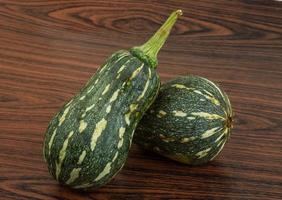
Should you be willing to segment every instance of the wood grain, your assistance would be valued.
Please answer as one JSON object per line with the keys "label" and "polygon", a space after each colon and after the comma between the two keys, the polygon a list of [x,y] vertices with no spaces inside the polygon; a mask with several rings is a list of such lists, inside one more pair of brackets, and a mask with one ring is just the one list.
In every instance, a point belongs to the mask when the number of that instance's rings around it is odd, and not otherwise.
{"label": "wood grain", "polygon": [[[192,1],[193,0],[146,1],[58,0],[51,1],[43,0],[0,0],[0,199],[6,200],[15,199],[62,199],[66,200],[81,199],[204,199],[282,199],[282,30],[282,2],[275,1],[227,0],[210,1],[206,0]],[[111,183],[100,189],[87,192],[73,191],[58,185],[49,174],[42,157],[42,147],[43,135],[49,121],[57,110],[69,98],[74,95],[110,54],[119,49],[126,49],[143,43],[160,25],[171,11],[181,8],[185,14],[179,21],[165,46],[159,55],[159,72],[163,82],[179,75],[194,74],[206,77],[220,84],[229,95],[236,114],[234,129],[230,140],[219,157],[208,165],[197,167],[185,166],[147,152],[142,152],[137,146],[133,145],[125,167]]]}

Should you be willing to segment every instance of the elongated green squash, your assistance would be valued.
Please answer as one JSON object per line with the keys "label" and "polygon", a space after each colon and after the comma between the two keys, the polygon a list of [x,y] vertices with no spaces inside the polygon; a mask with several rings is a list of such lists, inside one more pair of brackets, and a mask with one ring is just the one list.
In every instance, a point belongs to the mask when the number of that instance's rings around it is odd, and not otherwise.
{"label": "elongated green squash", "polygon": [[145,112],[156,96],[158,92],[160,84],[159,77],[155,70],[157,63],[157,54],[167,38],[171,29],[181,12],[180,10],[172,13],[170,17],[148,42],[141,46],[132,48],[130,51],[122,50],[114,53],[98,71],[78,93],[66,104],[61,109],[51,121],[47,129],[44,140],[44,156],[48,166],[49,171],[57,181],[64,185],[67,185],[73,188],[79,188],[98,187],[104,185],[112,179],[122,167],[126,160],[136,126]]}
{"label": "elongated green squash", "polygon": [[197,165],[202,164],[214,159],[222,149],[230,135],[233,114],[232,113],[231,105],[227,96],[219,87],[212,82],[204,78],[196,76],[187,76],[174,79],[162,85],[158,97],[146,113],[138,125],[134,138],[134,142],[146,149],[180,162],[193,165]]}

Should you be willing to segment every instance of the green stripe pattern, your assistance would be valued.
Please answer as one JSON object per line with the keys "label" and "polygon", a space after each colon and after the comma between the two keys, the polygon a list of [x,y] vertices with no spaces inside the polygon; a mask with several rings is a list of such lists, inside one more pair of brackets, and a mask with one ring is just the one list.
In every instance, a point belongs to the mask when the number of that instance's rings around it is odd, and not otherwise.
{"label": "green stripe pattern", "polygon": [[88,82],[60,111],[51,121],[46,131],[44,143],[44,157],[47,162],[50,173],[62,184],[75,188],[99,187],[110,181],[117,172],[121,169],[125,162],[130,147],[133,134],[137,124],[148,107],[155,97],[159,88],[160,84],[159,78],[154,69],[150,68],[148,64],[135,57],[131,52],[122,50],[112,55],[106,62]]}
{"label": "green stripe pattern", "polygon": [[222,149],[230,135],[232,119],[233,115],[230,102],[227,96],[217,85],[205,78],[191,75],[177,78],[166,83],[161,86],[160,92],[156,100],[146,113],[140,122],[136,130],[134,141],[143,148],[147,149],[180,162],[193,165],[197,165],[202,164],[214,159]]}

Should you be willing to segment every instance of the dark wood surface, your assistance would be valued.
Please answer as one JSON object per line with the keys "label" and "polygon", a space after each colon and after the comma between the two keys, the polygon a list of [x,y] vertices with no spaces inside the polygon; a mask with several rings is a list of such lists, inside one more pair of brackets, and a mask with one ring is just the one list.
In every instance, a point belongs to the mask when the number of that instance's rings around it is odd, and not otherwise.
{"label": "dark wood surface", "polygon": [[[229,1],[225,0],[139,1],[108,1],[96,0],[88,1],[60,0],[56,1],[40,0],[0,0],[0,200],[18,199],[63,199],[67,200],[80,199],[200,199],[282,199],[282,2],[267,0],[263,1],[239,0]],[[81,87],[110,54],[120,49],[126,49],[143,43],[160,25],[164,21],[171,11],[180,8],[185,14],[177,23],[168,41],[160,53],[158,71],[163,81],[182,75],[194,74],[206,77],[220,84],[230,97],[236,116],[231,138],[218,158],[207,165],[199,167],[185,166],[150,153],[143,152],[137,146],[133,145],[128,159],[123,169],[112,182],[100,189],[87,192],[78,192],[59,186],[48,173],[47,169],[42,157],[42,147],[43,135],[49,121],[59,107]]]}

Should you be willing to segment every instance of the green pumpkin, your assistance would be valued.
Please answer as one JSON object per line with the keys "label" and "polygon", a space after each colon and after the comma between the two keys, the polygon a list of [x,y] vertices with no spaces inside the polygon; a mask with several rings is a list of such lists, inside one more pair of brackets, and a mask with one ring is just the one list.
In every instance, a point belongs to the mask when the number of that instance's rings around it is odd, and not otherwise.
{"label": "green pumpkin", "polygon": [[44,143],[44,156],[48,166],[49,171],[59,183],[75,188],[99,187],[109,182],[118,172],[123,166],[125,162],[130,148],[133,135],[137,124],[156,96],[158,92],[160,85],[159,77],[155,69],[157,65],[157,54],[167,38],[172,27],[179,15],[181,15],[181,11],[175,11],[164,24],[148,42],[141,46],[132,48],[130,51],[122,50],[114,53],[80,91],[67,103],[63,106],[49,124],[45,134]]}
{"label": "green pumpkin", "polygon": [[230,135],[232,124],[232,117],[233,115],[230,102],[227,96],[217,85],[205,78],[191,75],[192,76],[180,77],[170,81],[162,85],[160,91],[156,100],[148,110],[138,125],[134,138],[134,142],[143,148],[152,151],[169,158],[186,164],[197,165],[202,164],[214,159],[223,148]]}

